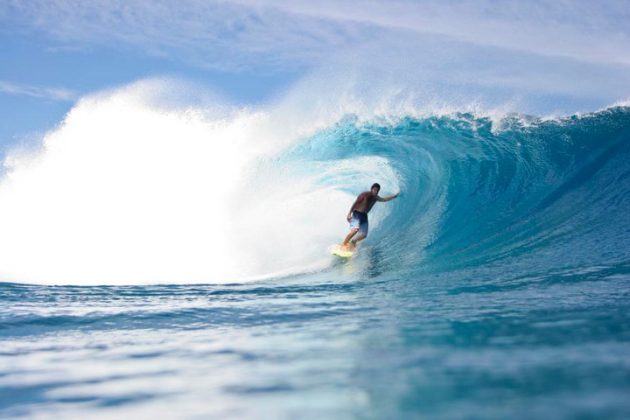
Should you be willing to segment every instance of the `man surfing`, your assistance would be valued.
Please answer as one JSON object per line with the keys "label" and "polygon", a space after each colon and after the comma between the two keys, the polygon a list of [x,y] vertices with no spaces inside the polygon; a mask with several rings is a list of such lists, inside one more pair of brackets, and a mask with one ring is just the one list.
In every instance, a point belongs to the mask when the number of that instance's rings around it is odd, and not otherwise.
{"label": "man surfing", "polygon": [[382,202],[390,201],[398,197],[400,193],[388,196],[382,197],[378,195],[381,187],[377,182],[371,186],[370,191],[361,192],[351,207],[347,217],[350,227],[350,232],[345,238],[341,246],[344,251],[354,251],[358,242],[365,239],[368,234],[368,213],[377,201]]}

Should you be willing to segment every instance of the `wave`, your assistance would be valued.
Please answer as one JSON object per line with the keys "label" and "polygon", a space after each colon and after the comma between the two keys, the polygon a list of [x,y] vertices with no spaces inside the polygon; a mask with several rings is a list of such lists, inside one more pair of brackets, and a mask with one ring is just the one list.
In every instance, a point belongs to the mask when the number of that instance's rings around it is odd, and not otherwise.
{"label": "wave", "polygon": [[[616,106],[594,113],[550,120],[513,114],[500,120],[466,114],[420,118],[403,118],[393,124],[376,122],[357,125],[351,119],[316,136],[297,148],[303,157],[327,162],[376,156],[387,161],[396,176],[403,195],[384,216],[380,227],[372,236],[372,245],[396,260],[394,266],[435,272],[479,267],[496,264],[507,270],[521,269],[525,272],[571,266],[590,266],[628,261],[630,250],[630,217],[627,211],[630,199],[630,107]],[[347,174],[321,181],[333,185],[344,184]]]}
{"label": "wave", "polygon": [[328,269],[333,264],[326,247],[342,238],[347,228],[344,217],[355,195],[380,181],[384,193],[403,191],[399,200],[377,205],[371,214],[371,231],[362,255],[379,255],[380,264],[392,273],[406,270],[431,273],[496,265],[506,270],[549,269],[562,266],[590,266],[628,260],[630,245],[628,206],[630,187],[630,108],[622,105],[589,114],[550,120],[510,113],[499,118],[470,113],[426,114],[410,113],[366,118],[348,111],[314,122],[281,114],[282,108],[270,112],[165,106],[144,84],[81,101],[33,153],[12,153],[5,162],[5,173],[0,182],[0,256],[0,281],[53,284],[225,283]]}

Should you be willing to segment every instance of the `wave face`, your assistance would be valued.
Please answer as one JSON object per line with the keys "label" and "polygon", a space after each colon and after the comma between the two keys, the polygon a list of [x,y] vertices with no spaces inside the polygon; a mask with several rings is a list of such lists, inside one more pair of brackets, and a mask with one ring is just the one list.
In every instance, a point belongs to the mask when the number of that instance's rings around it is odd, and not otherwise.
{"label": "wave face", "polygon": [[[630,316],[630,108],[614,107],[593,114],[550,120],[515,115],[497,120],[466,114],[388,119],[348,117],[246,162],[238,183],[229,184],[221,198],[236,197],[241,208],[214,212],[214,217],[236,214],[237,218],[220,219],[227,238],[242,233],[243,247],[239,261],[263,274],[291,269],[254,282],[236,282],[216,253],[209,262],[220,267],[204,284],[65,286],[0,283],[0,417],[58,417],[62,418],[156,416],[169,412],[181,417],[291,418],[523,418],[628,418]],[[378,180],[385,195],[401,189],[401,197],[389,203],[378,203],[370,214],[371,232],[355,258],[343,264],[323,254],[327,245],[341,238],[347,228],[343,218],[355,195]],[[155,259],[156,273],[185,262],[180,275],[204,276],[208,255],[203,264],[191,257],[170,265]],[[198,120],[198,142],[188,144],[197,156],[212,155],[219,166],[221,149],[205,147],[206,124]],[[166,181],[185,186],[189,178],[174,170]],[[185,226],[197,227],[198,213],[186,213]],[[209,175],[202,164],[193,179]],[[185,234],[176,245],[186,254]],[[126,177],[135,173],[118,166]],[[175,206],[167,210],[183,218]],[[143,265],[132,265],[141,276]],[[145,254],[148,262],[160,254]]]}
{"label": "wave face", "polygon": [[[311,138],[291,151],[292,157],[298,156],[307,161],[327,163],[361,159],[375,155],[389,166],[403,195],[395,202],[376,205],[390,208],[378,215],[379,228],[372,233],[365,246],[384,264],[396,270],[410,270],[429,273],[494,267],[498,270],[542,271],[567,267],[585,267],[626,262],[630,254],[630,214],[627,210],[630,203],[630,109],[617,107],[591,114],[554,120],[545,120],[515,115],[496,122],[469,114],[424,118],[403,118],[393,123],[358,123],[351,118]],[[327,172],[321,179],[321,183],[358,188],[347,172],[340,170],[332,176]],[[363,190],[371,184],[365,179]]]}

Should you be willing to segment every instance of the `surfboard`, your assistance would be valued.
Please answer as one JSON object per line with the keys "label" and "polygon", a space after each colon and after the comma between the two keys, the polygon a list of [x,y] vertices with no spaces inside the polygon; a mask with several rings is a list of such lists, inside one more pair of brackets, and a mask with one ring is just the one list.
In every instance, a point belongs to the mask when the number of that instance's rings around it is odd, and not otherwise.
{"label": "surfboard", "polygon": [[353,256],[356,251],[351,251],[343,249],[340,244],[330,245],[329,250],[331,254],[341,258],[349,258]]}

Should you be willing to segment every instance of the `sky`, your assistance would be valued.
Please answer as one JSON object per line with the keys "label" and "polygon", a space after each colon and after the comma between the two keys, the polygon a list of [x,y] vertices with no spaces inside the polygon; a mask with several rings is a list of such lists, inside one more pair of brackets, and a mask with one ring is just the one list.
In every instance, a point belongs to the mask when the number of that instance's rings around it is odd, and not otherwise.
{"label": "sky", "polygon": [[345,83],[376,97],[386,90],[415,91],[417,96],[456,104],[475,101],[494,106],[509,104],[517,111],[532,113],[568,113],[594,110],[630,98],[630,2],[624,1],[417,1],[293,1],[205,0],[159,1],[0,0],[0,111],[3,123],[0,127],[0,150],[28,141],[55,127],[82,96],[149,78],[168,77],[190,81],[221,96],[226,102],[256,107],[286,94],[306,80],[317,78],[318,94],[333,90],[346,89]]}

